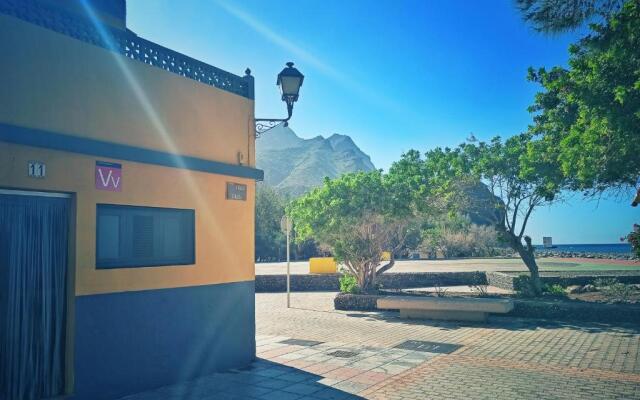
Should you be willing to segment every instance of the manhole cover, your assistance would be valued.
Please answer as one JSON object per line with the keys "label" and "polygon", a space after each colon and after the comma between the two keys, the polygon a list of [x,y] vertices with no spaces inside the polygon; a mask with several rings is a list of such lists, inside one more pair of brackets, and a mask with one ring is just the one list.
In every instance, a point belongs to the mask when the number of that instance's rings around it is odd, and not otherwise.
{"label": "manhole cover", "polygon": [[335,351],[330,353],[327,353],[328,355],[341,358],[351,358],[356,356],[359,354],[356,352],[346,351],[340,350]]}
{"label": "manhole cover", "polygon": [[292,339],[288,339],[280,342],[279,343],[291,345],[310,347],[318,345],[323,343],[325,342],[309,340]]}
{"label": "manhole cover", "polygon": [[399,344],[393,347],[400,349],[416,351],[428,352],[435,353],[448,354],[453,352],[462,346],[460,345],[447,343],[433,342],[412,340],[408,340]]}

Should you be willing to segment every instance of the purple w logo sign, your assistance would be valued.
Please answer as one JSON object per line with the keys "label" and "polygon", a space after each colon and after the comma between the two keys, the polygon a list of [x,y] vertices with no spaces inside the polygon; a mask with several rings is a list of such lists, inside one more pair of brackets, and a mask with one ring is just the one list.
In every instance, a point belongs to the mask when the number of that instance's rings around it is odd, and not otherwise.
{"label": "purple w logo sign", "polygon": [[121,190],[122,168],[120,164],[96,161],[95,178],[95,185],[96,189],[110,191],[120,192]]}

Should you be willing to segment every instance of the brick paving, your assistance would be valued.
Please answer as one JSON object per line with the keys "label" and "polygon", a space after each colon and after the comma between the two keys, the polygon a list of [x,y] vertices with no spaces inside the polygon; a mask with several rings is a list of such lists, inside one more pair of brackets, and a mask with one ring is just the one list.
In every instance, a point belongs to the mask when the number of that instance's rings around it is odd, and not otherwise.
{"label": "brick paving", "polygon": [[[332,305],[333,293],[292,293],[292,309],[286,309],[285,294],[256,294],[257,361],[247,369],[214,375],[181,385],[176,385],[128,397],[127,400],[166,399],[329,399],[356,398],[389,399],[640,399],[640,323],[619,327],[596,324],[570,324],[499,317],[491,318],[487,324],[402,320],[393,312],[364,313],[334,311]],[[462,346],[449,354],[401,349],[394,347],[408,340],[448,343]],[[323,342],[294,344],[290,339]]]}

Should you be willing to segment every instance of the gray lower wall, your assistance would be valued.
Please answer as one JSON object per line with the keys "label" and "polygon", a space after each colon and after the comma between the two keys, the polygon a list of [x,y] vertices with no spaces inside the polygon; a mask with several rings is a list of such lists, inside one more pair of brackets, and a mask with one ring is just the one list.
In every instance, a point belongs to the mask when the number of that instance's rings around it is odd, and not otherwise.
{"label": "gray lower wall", "polygon": [[245,366],[255,358],[255,308],[254,281],[223,284],[80,296],[76,297],[75,312],[75,384],[74,399],[114,399],[125,395],[191,379],[218,371]]}

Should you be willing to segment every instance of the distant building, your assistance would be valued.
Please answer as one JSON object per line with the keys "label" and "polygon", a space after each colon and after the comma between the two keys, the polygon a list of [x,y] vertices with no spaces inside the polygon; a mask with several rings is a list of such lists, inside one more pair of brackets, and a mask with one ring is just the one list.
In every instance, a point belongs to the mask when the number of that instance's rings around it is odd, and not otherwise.
{"label": "distant building", "polygon": [[223,369],[245,366],[255,358],[254,277],[254,182],[264,175],[255,166],[253,77],[234,75],[141,38],[126,29],[126,0],[0,0],[0,222],[0,398],[47,398],[66,393],[80,399],[108,399],[185,380]]}
{"label": "distant building", "polygon": [[552,241],[552,237],[543,237],[543,247],[546,248],[552,248],[554,247]]}

